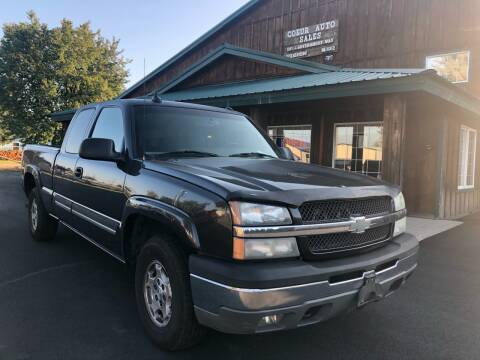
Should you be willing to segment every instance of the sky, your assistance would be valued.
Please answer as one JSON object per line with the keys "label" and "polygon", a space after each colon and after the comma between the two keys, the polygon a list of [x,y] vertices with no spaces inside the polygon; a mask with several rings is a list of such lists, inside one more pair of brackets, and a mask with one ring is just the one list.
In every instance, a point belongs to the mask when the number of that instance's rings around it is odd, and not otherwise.
{"label": "sky", "polygon": [[[127,87],[140,80],[144,74],[144,58],[146,74],[150,72],[184,48],[243,5],[249,0],[140,0],[136,1],[110,0],[0,0],[0,24],[15,22],[26,21],[26,11],[34,10],[42,22],[47,23],[51,28],[57,26],[63,17],[71,20],[77,25],[89,21],[93,30],[99,29],[103,37],[111,39],[113,37],[120,39],[120,46],[124,51],[124,56],[132,60],[128,67],[130,75]],[[4,34],[0,31],[0,37]]]}

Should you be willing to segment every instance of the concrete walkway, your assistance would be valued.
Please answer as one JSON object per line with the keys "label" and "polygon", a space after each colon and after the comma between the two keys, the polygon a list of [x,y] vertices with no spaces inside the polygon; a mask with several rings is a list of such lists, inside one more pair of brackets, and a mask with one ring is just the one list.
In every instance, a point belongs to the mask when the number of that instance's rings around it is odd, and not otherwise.
{"label": "concrete walkway", "polygon": [[421,241],[425,239],[449,230],[462,224],[463,223],[459,221],[443,220],[436,220],[420,218],[412,217],[407,217],[407,232],[411,233],[417,237],[417,239]]}

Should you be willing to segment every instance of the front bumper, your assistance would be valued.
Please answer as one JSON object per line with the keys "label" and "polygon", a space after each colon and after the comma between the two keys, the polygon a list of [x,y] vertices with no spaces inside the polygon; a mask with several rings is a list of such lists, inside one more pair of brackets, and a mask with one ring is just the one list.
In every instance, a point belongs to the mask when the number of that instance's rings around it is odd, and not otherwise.
{"label": "front bumper", "polygon": [[[323,321],[345,311],[388,296],[402,285],[415,269],[417,265],[418,241],[411,234],[403,234],[379,249],[355,256],[316,262],[306,262],[298,260],[258,263],[233,263],[195,255],[190,257],[191,285],[196,317],[201,324],[223,332],[243,334],[263,332],[294,328]],[[264,316],[278,315],[276,321],[260,324]]]}

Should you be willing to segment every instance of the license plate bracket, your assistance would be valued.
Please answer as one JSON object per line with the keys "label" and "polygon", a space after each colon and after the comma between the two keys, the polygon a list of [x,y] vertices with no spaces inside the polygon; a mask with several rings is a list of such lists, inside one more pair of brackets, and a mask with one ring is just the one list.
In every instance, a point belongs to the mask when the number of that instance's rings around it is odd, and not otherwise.
{"label": "license plate bracket", "polygon": [[378,301],[384,298],[385,294],[381,285],[377,281],[377,276],[375,271],[371,270],[364,274],[364,283],[360,289],[358,295],[358,299],[357,306],[362,307],[370,303]]}

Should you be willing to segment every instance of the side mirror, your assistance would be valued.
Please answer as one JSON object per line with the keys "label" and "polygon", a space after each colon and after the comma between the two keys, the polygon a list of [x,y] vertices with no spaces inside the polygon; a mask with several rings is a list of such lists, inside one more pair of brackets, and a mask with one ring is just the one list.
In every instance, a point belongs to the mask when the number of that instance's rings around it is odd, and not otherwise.
{"label": "side mirror", "polygon": [[288,160],[290,160],[294,161],[295,159],[295,157],[290,149],[286,147],[280,147],[281,158]]}
{"label": "side mirror", "polygon": [[88,138],[83,141],[80,147],[79,156],[85,159],[107,161],[116,162],[124,160],[123,155],[115,151],[115,145],[112,139],[96,138]]}

